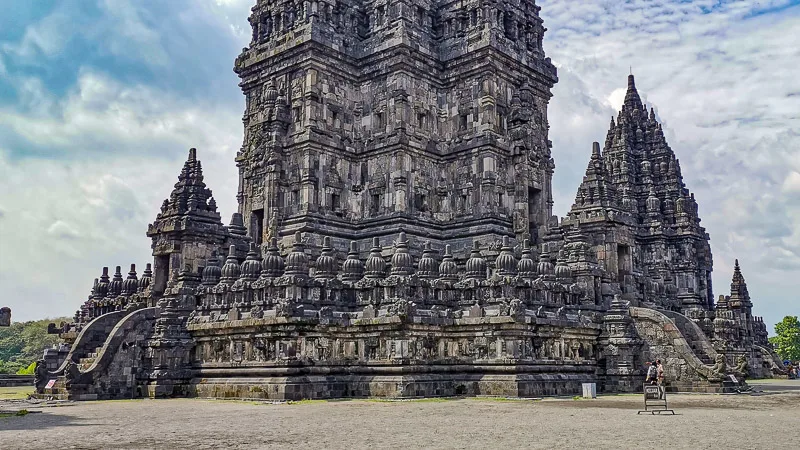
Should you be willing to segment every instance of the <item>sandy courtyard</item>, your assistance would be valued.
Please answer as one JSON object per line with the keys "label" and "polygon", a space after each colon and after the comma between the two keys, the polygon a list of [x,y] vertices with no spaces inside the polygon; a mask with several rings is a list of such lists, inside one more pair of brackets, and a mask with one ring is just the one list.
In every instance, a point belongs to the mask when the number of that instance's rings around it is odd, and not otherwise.
{"label": "sandy courtyard", "polygon": [[641,405],[641,396],[607,396],[594,400],[548,399],[537,401],[526,400],[468,399],[406,401],[320,401],[283,404],[183,399],[86,402],[54,407],[39,407],[11,401],[0,401],[0,409],[27,407],[40,413],[0,418],[0,449],[103,448],[398,448],[665,448],[794,448],[800,440],[800,390],[751,395],[672,395],[670,401],[678,416],[636,415]]}

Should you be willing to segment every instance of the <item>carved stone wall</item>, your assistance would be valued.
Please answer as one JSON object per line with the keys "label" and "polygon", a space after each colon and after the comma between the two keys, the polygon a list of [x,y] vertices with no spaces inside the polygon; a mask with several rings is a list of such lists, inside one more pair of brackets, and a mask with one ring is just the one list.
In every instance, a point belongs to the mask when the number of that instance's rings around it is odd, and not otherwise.
{"label": "carved stone wall", "polygon": [[[451,319],[418,319],[406,321],[397,316],[328,322],[324,334],[319,332],[321,320],[293,318],[245,319],[226,323],[224,327],[214,323],[196,323],[188,327],[197,343],[193,358],[198,377],[193,383],[195,395],[214,397],[247,397],[281,399],[310,398],[330,398],[348,396],[424,396],[474,394],[524,396],[566,394],[577,391],[580,383],[594,379],[597,329],[560,321],[535,320],[519,322],[507,317]],[[552,372],[558,366],[558,376]]]}
{"label": "carved stone wall", "polygon": [[412,236],[426,236],[439,249],[447,242],[457,252],[470,247],[473,237],[495,240],[504,235],[539,243],[540,228],[550,219],[552,208],[551,182],[553,166],[547,134],[547,104],[557,75],[540,47],[544,29],[533,1],[483,6],[477,2],[458,6],[424,2],[374,4],[370,2],[332,6],[314,2],[285,7],[259,2],[250,19],[254,30],[251,45],[237,58],[236,68],[247,101],[244,144],[237,160],[240,169],[239,208],[253,241],[263,246],[273,237],[285,238],[300,230],[308,232],[311,244],[331,235],[334,247],[345,249],[348,240],[360,240],[365,245],[373,235],[395,238],[400,227]]}

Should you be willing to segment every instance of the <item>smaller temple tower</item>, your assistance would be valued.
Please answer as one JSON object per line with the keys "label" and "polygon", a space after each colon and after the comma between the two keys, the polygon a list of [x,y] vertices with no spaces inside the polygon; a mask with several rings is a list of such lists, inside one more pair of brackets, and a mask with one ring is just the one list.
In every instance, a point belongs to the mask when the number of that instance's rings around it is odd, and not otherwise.
{"label": "smaller temple tower", "polygon": [[246,249],[245,229],[240,215],[234,214],[230,227],[226,227],[222,224],[212,192],[204,183],[201,163],[196,156],[196,149],[192,148],[171,194],[163,203],[155,221],[148,226],[147,235],[151,239],[154,259],[152,292],[157,295],[163,294],[169,281],[175,281],[179,273],[185,270],[196,274],[211,256],[212,252],[227,245],[232,241],[236,241],[238,248]]}
{"label": "smaller temple tower", "polygon": [[721,347],[732,348],[748,348],[754,345],[769,347],[767,330],[762,318],[752,314],[753,305],[749,295],[747,284],[741,270],[738,259],[736,259],[734,269],[729,296],[720,296],[716,306],[714,326],[716,339]]}
{"label": "smaller temple tower", "polygon": [[713,307],[711,288],[712,260],[708,234],[700,224],[696,201],[684,184],[678,159],[667,143],[654,111],[643,104],[631,74],[624,103],[618,116],[612,119],[603,150],[595,142],[587,170],[571,210],[561,224],[561,232],[566,236],[579,232],[585,236],[606,276],[604,290],[610,295],[617,293],[635,306],[643,305],[662,308],[684,313],[700,321]]}

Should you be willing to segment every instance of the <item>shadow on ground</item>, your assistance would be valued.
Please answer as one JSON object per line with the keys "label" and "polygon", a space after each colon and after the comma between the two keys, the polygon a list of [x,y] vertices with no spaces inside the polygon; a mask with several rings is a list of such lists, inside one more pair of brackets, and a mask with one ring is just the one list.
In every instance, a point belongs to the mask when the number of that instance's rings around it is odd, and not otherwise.
{"label": "shadow on ground", "polygon": [[767,380],[756,380],[748,381],[749,384],[758,390],[762,390],[766,392],[796,391],[800,391],[800,380],[776,379],[769,379]]}
{"label": "shadow on ground", "polygon": [[37,410],[36,413],[31,413],[24,415],[15,415],[8,417],[0,417],[0,431],[23,430],[29,430],[33,429],[42,430],[46,430],[50,428],[65,427],[78,427],[100,425],[91,421],[58,411],[58,415],[45,411]]}

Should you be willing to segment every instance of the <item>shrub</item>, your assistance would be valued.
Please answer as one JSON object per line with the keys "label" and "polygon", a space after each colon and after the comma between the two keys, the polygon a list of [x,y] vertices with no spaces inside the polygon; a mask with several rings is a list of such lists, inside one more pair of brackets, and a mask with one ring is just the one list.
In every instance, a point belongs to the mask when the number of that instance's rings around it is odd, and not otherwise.
{"label": "shrub", "polygon": [[21,368],[15,373],[18,375],[33,375],[35,372],[36,362],[33,362],[25,368]]}

